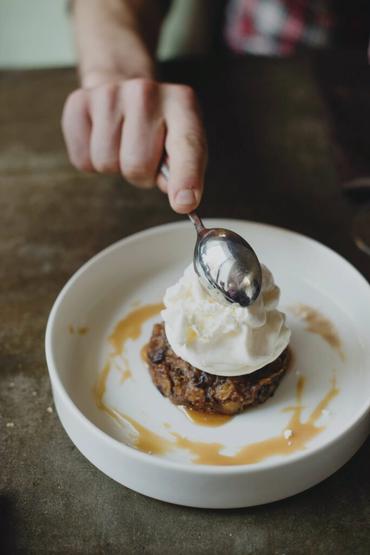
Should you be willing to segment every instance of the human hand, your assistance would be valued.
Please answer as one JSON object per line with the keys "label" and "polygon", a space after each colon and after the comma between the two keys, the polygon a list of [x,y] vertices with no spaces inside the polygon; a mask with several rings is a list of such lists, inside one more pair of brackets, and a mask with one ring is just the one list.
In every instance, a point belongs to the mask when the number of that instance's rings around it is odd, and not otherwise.
{"label": "human hand", "polygon": [[[107,173],[121,172],[126,179],[133,184],[143,188],[149,188],[157,184],[162,191],[167,193],[172,207],[177,213],[187,213],[197,208],[202,195],[207,157],[206,139],[199,111],[198,103],[194,91],[188,86],[161,83],[147,79],[140,78],[123,81],[116,81],[89,88],[81,88],[71,93],[65,103],[62,119],[62,128],[70,160],[73,165],[80,170]],[[159,172],[160,165],[165,153],[170,170],[168,182]]]}

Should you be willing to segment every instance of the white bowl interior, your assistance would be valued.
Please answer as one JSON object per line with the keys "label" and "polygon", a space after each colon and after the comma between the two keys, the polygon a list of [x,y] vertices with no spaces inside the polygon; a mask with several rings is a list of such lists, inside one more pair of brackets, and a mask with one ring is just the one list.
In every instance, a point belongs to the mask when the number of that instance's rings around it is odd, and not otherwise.
{"label": "white bowl interior", "polygon": [[[161,396],[152,383],[146,367],[140,356],[140,349],[149,339],[153,323],[160,320],[160,314],[145,323],[140,339],[127,343],[127,354],[132,377],[121,383],[122,368],[119,361],[109,374],[106,387],[105,403],[134,419],[147,428],[164,438],[171,440],[173,431],[193,441],[222,443],[224,454],[232,455],[242,446],[281,434],[291,417],[284,409],[294,404],[298,373],[305,377],[306,383],[303,394],[303,421],[325,396],[335,375],[339,392],[317,422],[325,428],[306,447],[306,452],[314,450],[340,434],[365,411],[369,403],[370,381],[368,334],[370,327],[370,288],[363,278],[341,257],[318,243],[284,230],[246,222],[219,220],[206,223],[233,229],[245,237],[254,247],[260,259],[271,269],[282,292],[280,309],[286,310],[292,333],[293,364],[273,398],[218,427],[206,427],[191,423],[180,409]],[[108,435],[129,446],[135,446],[135,430],[127,423],[122,425],[97,407],[93,390],[110,352],[109,337],[118,321],[138,305],[161,302],[165,289],[177,279],[191,259],[196,235],[189,224],[184,223],[154,229],[122,241],[94,258],[77,273],[62,292],[54,308],[50,323],[50,342],[55,370],[66,392],[78,409],[94,424]],[[287,310],[298,303],[316,308],[335,324],[343,345],[344,359],[318,335],[306,331],[304,323]],[[160,455],[164,458],[193,465],[192,454],[185,449],[174,449]],[[269,461],[280,461],[294,455],[275,455]],[[87,326],[86,334],[71,333],[71,325],[75,331]]]}

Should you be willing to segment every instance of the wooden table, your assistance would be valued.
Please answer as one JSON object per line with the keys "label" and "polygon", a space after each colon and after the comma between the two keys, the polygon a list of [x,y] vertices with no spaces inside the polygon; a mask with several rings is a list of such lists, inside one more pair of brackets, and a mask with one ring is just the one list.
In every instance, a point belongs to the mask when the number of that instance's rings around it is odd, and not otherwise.
{"label": "wooden table", "polygon": [[[343,469],[313,489],[281,502],[243,510],[219,511],[194,510],[157,502],[121,487],[94,468],[72,445],[51,408],[53,404],[44,356],[43,340],[47,315],[59,290],[78,267],[105,246],[138,230],[182,218],[172,212],[160,191],[140,191],[122,182],[121,178],[79,174],[68,164],[58,123],[65,95],[77,85],[73,69],[48,71],[8,72],[0,73],[0,397],[0,551],[6,553],[187,553],[361,554],[370,553],[369,441]],[[250,58],[180,62],[161,67],[165,79],[193,83],[201,97],[210,144],[210,158],[206,193],[200,211],[202,216],[250,219],[287,227],[320,240],[348,258],[369,279],[370,258],[355,248],[350,233],[352,217],[359,207],[341,193],[340,182],[349,175],[366,171],[366,156],[370,154],[368,68],[365,56],[342,53],[328,53],[285,60]]]}

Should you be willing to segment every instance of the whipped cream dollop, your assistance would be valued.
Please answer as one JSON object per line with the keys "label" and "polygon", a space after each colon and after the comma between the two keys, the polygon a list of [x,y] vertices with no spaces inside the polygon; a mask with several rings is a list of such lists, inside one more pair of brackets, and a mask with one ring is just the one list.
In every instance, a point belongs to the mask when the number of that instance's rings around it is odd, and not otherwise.
{"label": "whipped cream dollop", "polygon": [[274,282],[273,276],[266,266],[262,265],[262,287],[261,292],[255,303],[249,307],[243,307],[238,304],[219,301],[213,298],[201,284],[192,264],[186,268],[183,275],[177,283],[167,289],[164,298],[165,308],[161,314],[164,321],[167,338],[175,354],[195,367],[211,374],[223,376],[236,376],[252,373],[276,359],[289,344],[290,332],[285,323],[285,315],[277,309],[280,295],[280,290]]}

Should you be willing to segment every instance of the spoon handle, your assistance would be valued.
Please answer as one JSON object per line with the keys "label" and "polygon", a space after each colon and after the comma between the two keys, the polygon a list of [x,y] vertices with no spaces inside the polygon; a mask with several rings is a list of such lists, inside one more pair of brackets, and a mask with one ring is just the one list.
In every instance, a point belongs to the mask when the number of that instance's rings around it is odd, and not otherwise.
{"label": "spoon handle", "polygon": [[206,229],[201,219],[194,210],[192,212],[188,214],[189,219],[190,219],[194,226],[196,230],[198,235],[202,235]]}
{"label": "spoon handle", "polygon": [[[206,229],[202,222],[201,218],[197,215],[195,211],[190,212],[188,216],[193,224],[197,232],[197,234],[202,234],[205,230]],[[159,169],[159,171],[168,183],[169,178],[170,170],[169,172],[169,167],[166,161],[163,161]]]}

